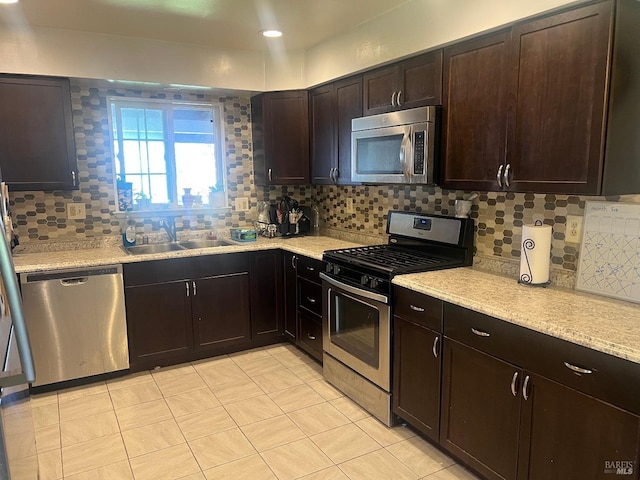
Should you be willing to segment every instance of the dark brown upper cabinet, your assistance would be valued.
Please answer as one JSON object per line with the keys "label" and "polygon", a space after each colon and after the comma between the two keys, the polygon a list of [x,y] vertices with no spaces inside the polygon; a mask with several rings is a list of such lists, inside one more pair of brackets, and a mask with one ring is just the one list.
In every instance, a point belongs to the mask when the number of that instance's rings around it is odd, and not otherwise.
{"label": "dark brown upper cabinet", "polygon": [[362,76],[355,76],[310,90],[311,184],[351,184],[351,120],[362,116]]}
{"label": "dark brown upper cabinet", "polygon": [[70,87],[69,80],[65,78],[1,75],[0,80],[0,122],[3,126],[0,130],[0,165],[3,180],[7,182],[12,191],[37,190],[69,190],[78,188],[77,160],[72,121]]}
{"label": "dark brown upper cabinet", "polygon": [[608,92],[608,72],[613,26],[613,2],[607,1],[520,23],[507,31],[490,35],[447,48],[444,53],[444,146],[441,184],[446,188],[577,194],[598,194],[601,187],[605,125],[604,119]]}
{"label": "dark brown upper cabinet", "polygon": [[251,106],[253,145],[253,154],[255,181],[257,185],[272,185],[309,184],[310,177],[309,164],[309,133],[308,92],[301,90],[268,92],[255,96],[251,99]]}
{"label": "dark brown upper cabinet", "polygon": [[370,115],[429,105],[440,105],[442,88],[442,49],[412,58],[363,74],[363,115]]}

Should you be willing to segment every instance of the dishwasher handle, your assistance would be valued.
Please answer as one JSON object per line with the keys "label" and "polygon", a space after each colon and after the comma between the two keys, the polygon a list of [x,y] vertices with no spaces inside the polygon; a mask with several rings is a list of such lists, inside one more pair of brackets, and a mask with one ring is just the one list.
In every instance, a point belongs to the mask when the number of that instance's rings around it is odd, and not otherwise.
{"label": "dishwasher handle", "polygon": [[73,286],[85,284],[88,282],[88,277],[77,277],[73,278],[61,279],[60,282],[63,286]]}

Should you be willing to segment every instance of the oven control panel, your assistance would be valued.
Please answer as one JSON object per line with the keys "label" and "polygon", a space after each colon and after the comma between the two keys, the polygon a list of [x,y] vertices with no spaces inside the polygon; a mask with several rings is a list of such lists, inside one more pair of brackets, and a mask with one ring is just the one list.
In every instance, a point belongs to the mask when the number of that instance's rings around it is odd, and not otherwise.
{"label": "oven control panel", "polygon": [[372,272],[363,273],[363,269],[358,267],[352,268],[328,262],[325,267],[325,272],[330,276],[337,280],[365,290],[373,291],[385,295],[389,295],[391,287],[390,280],[377,276]]}

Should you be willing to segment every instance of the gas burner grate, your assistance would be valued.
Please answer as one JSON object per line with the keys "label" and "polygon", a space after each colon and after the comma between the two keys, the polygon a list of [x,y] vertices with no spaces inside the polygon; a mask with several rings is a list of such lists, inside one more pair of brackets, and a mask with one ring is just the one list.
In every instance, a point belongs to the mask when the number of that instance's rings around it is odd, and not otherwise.
{"label": "gas burner grate", "polygon": [[416,250],[405,250],[398,248],[394,248],[387,245],[378,245],[376,246],[358,247],[349,249],[339,250],[335,253],[352,260],[364,262],[381,267],[398,271],[420,269],[428,270],[451,261]]}

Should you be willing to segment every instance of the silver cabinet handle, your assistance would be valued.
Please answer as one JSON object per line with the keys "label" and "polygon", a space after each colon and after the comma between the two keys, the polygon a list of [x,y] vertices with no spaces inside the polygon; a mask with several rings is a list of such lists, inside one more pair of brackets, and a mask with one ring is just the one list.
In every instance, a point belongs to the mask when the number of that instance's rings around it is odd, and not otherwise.
{"label": "silver cabinet handle", "polygon": [[528,388],[529,384],[530,376],[527,375],[523,383],[522,393],[524,400],[528,400],[529,399],[529,395]]}
{"label": "silver cabinet handle", "polygon": [[190,295],[190,286],[188,280],[186,283],[185,281],[186,289],[186,296],[189,297]]}
{"label": "silver cabinet handle", "polygon": [[510,186],[509,179],[510,164],[507,164],[505,168],[503,177],[505,186],[508,187]]}
{"label": "silver cabinet handle", "polygon": [[420,312],[424,312],[425,310],[424,308],[416,306],[412,304],[410,304],[410,308],[415,311]]}
{"label": "silver cabinet handle", "polygon": [[480,330],[474,329],[476,328],[471,328],[472,333],[473,333],[478,336],[485,337],[490,337],[490,334],[486,332]]}
{"label": "silver cabinet handle", "polygon": [[514,397],[518,396],[517,395],[517,380],[519,373],[516,371],[513,376],[511,384],[511,392]]}
{"label": "silver cabinet handle", "polygon": [[71,171],[72,183],[73,186],[75,186],[77,185],[76,180],[76,173],[75,171]]}
{"label": "silver cabinet handle", "polygon": [[311,297],[306,297],[306,298],[311,304],[315,304],[317,301],[317,300]]}
{"label": "silver cabinet handle", "polygon": [[436,336],[432,347],[432,351],[435,358],[438,358],[438,349],[437,349],[439,341],[439,336]]}
{"label": "silver cabinet handle", "polygon": [[392,106],[396,106],[395,99],[396,92],[394,91],[391,96],[391,104]]}
{"label": "silver cabinet handle", "polygon": [[291,260],[291,265],[293,269],[297,269],[297,257],[294,255],[292,255]]}
{"label": "silver cabinet handle", "polygon": [[197,291],[196,282],[194,281],[192,282],[193,290],[193,296],[196,296],[197,295]]}
{"label": "silver cabinet handle", "polygon": [[567,362],[563,362],[566,367],[574,372],[581,374],[592,374],[593,372],[592,370],[579,367],[574,365]]}
{"label": "silver cabinet handle", "polygon": [[399,107],[403,106],[402,105],[400,100],[402,93],[401,89],[397,94],[396,101],[397,106]]}
{"label": "silver cabinet handle", "polygon": [[269,168],[268,171],[268,180],[271,181],[272,181],[273,177],[272,179],[272,168]]}
{"label": "silver cabinet handle", "polygon": [[316,336],[310,335],[312,334],[307,333],[307,337],[311,340],[316,340]]}
{"label": "silver cabinet handle", "polygon": [[316,270],[312,267],[308,266],[305,268],[309,271],[314,271]]}
{"label": "silver cabinet handle", "polygon": [[498,186],[502,188],[503,187],[502,180],[502,175],[503,165],[500,165],[497,172],[496,179],[497,177]]}
{"label": "silver cabinet handle", "polygon": [[332,167],[331,169],[330,167],[329,178],[333,183],[334,179],[334,167]]}

